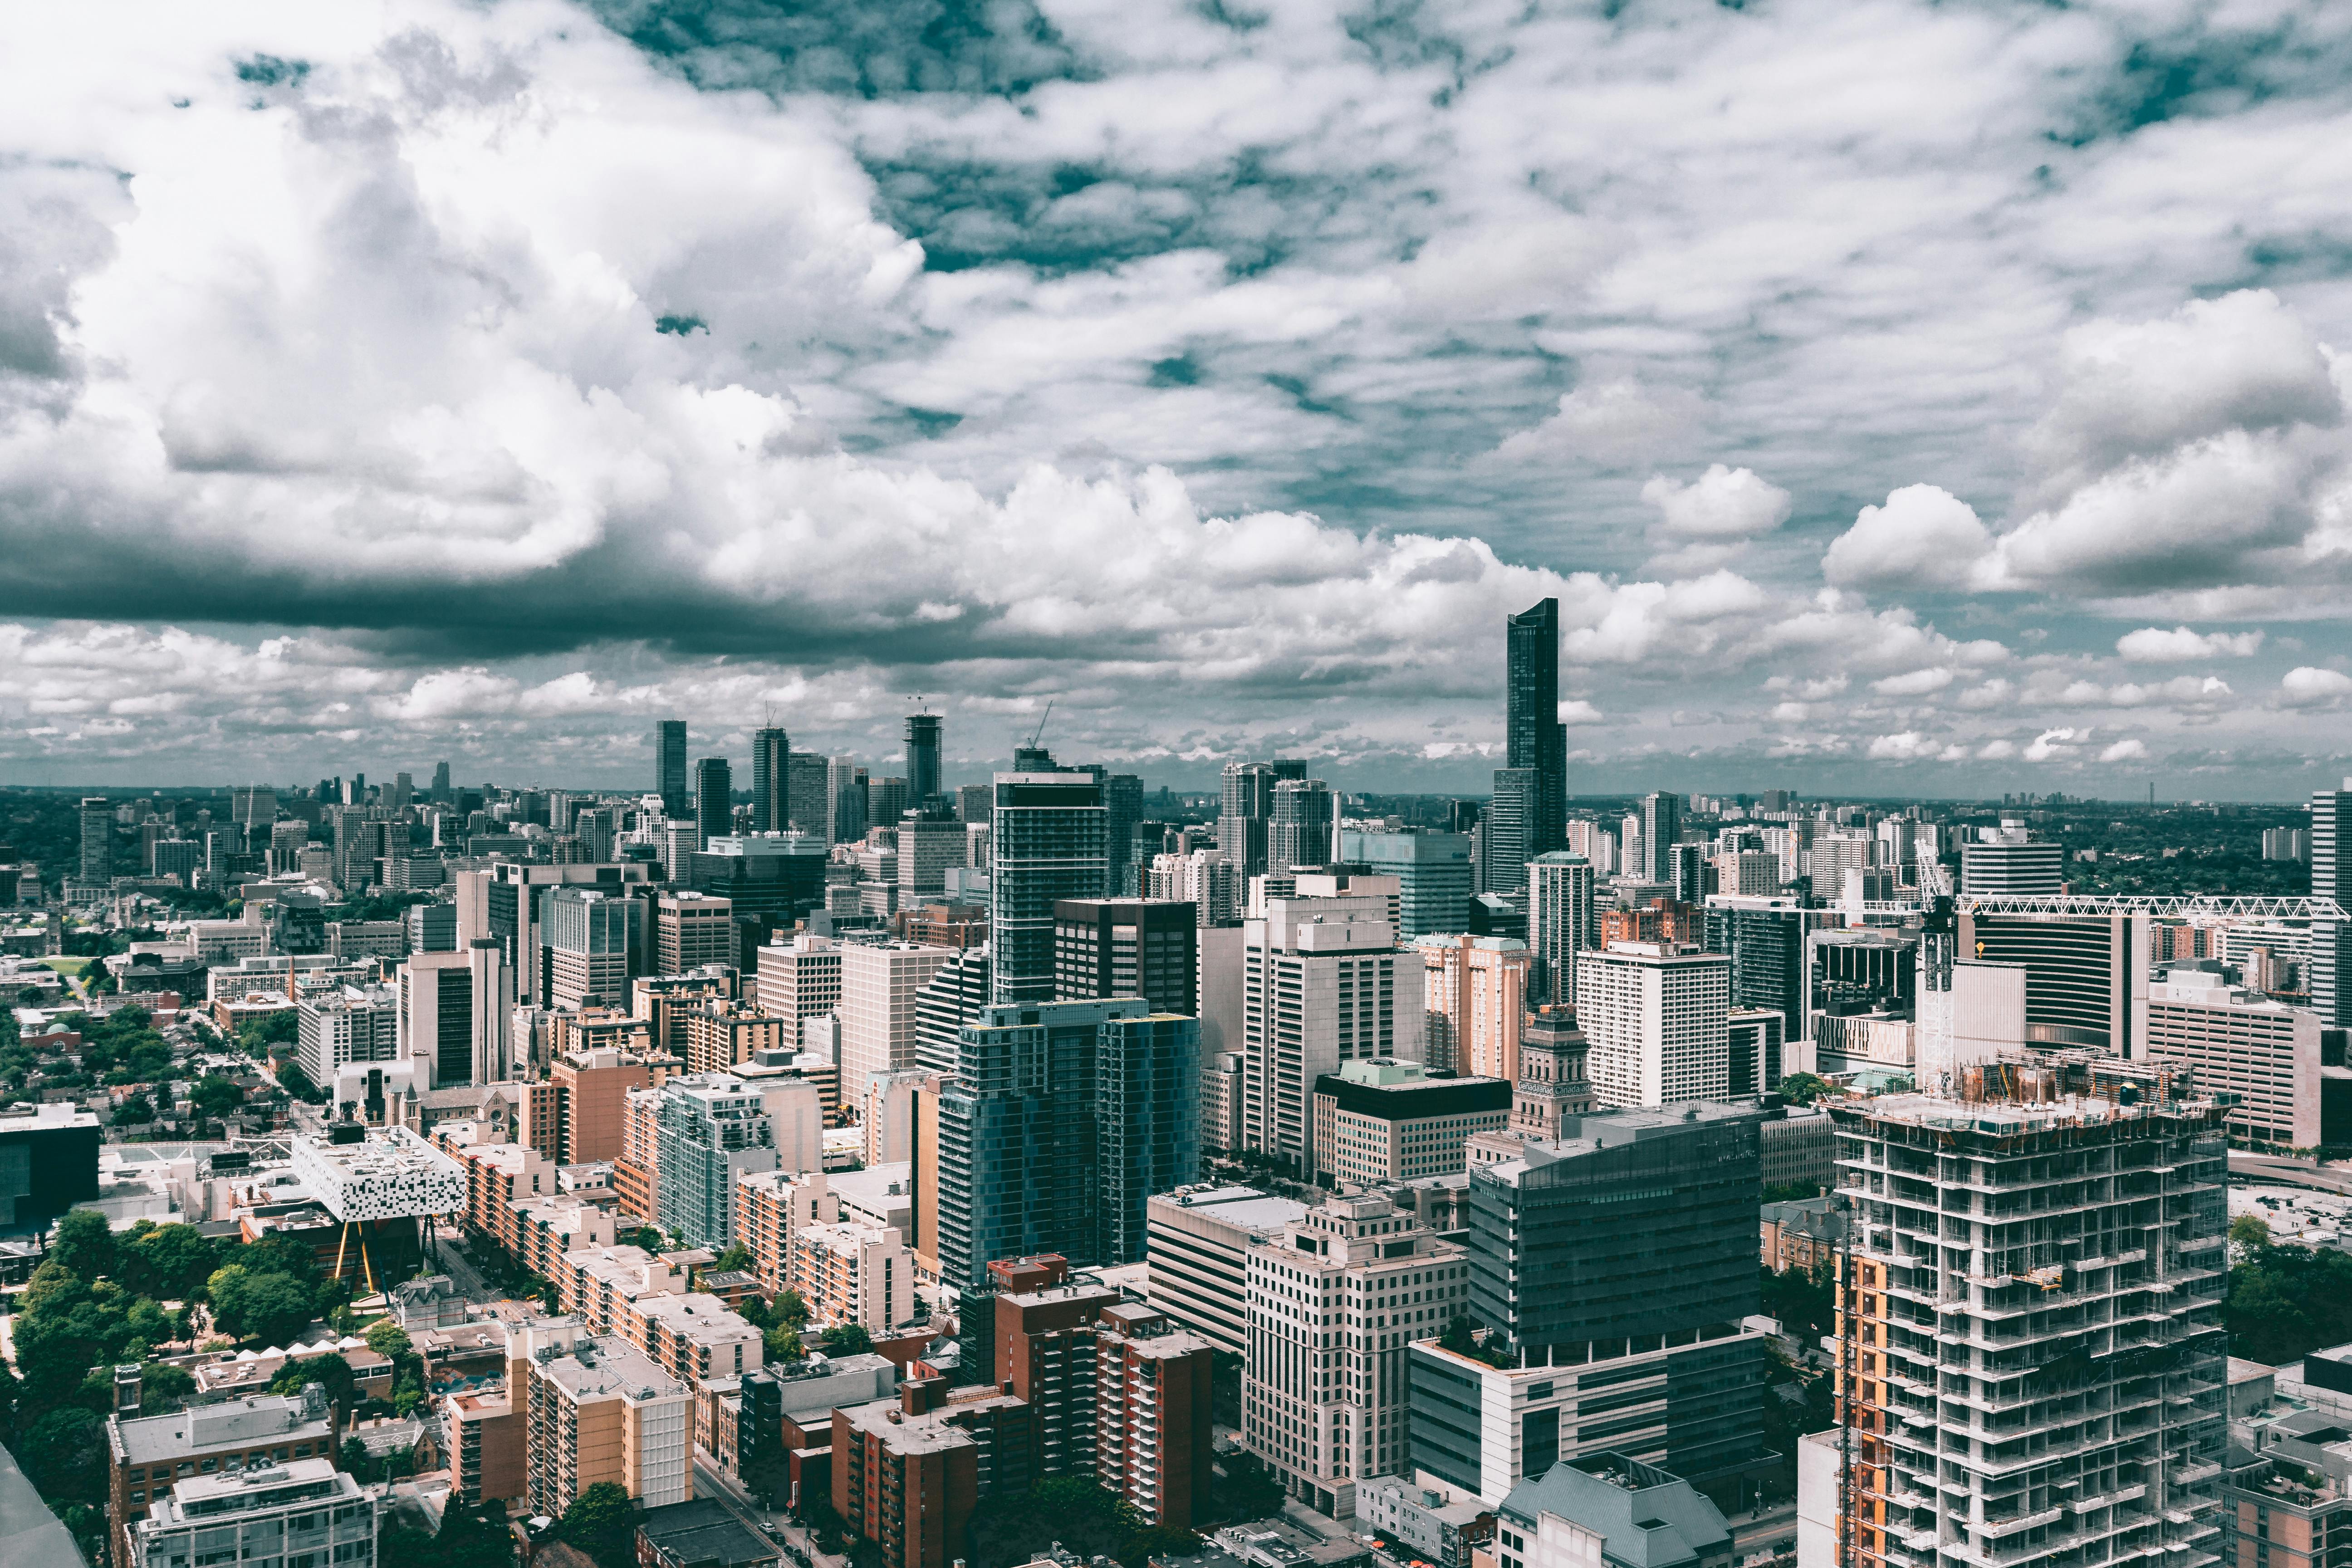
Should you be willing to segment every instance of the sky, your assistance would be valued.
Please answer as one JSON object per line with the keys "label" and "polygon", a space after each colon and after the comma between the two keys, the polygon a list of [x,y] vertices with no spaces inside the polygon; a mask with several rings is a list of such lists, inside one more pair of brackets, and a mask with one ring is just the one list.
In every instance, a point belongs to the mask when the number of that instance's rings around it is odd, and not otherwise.
{"label": "sky", "polygon": [[1345,787],[1482,793],[1501,759],[1504,616],[1559,598],[1570,792],[1795,788],[1878,798],[2037,793],[2284,799],[2352,773],[2352,7],[2311,4],[1535,3],[1524,0],[867,0],[859,4],[52,5],[19,18],[0,67],[0,783],[283,782],[343,773],[645,788],[656,719],[685,717],[693,754],[746,759],[760,723],[887,771],[917,702],[944,715],[950,780],[979,778],[1039,723],[1055,753],[1198,787],[1230,759],[1303,754]]}

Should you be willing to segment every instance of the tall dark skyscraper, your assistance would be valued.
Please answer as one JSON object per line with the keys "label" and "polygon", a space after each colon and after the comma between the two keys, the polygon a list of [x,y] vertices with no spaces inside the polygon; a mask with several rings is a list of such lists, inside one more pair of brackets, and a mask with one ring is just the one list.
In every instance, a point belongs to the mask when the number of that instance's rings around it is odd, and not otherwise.
{"label": "tall dark skyscraper", "polygon": [[941,786],[941,721],[940,716],[921,712],[905,717],[905,742],[908,758],[908,786],[911,804],[919,807],[940,795]]}
{"label": "tall dark skyscraper", "polygon": [[1559,620],[1558,600],[1549,598],[1507,620],[1507,768],[1534,770],[1533,813],[1528,825],[1527,858],[1565,847],[1565,730],[1559,719]]}
{"label": "tall dark skyscraper", "polygon": [[787,758],[789,751],[787,732],[782,728],[771,726],[755,731],[752,740],[752,773],[751,778],[753,830],[757,832],[782,832],[790,823]]}
{"label": "tall dark skyscraper", "polygon": [[656,730],[656,790],[662,799],[665,814],[672,819],[684,820],[693,816],[693,805],[687,753],[687,725],[683,720],[665,720],[657,721]]}
{"label": "tall dark skyscraper", "polygon": [[732,833],[731,771],[726,758],[702,758],[695,768],[696,820],[703,839]]}

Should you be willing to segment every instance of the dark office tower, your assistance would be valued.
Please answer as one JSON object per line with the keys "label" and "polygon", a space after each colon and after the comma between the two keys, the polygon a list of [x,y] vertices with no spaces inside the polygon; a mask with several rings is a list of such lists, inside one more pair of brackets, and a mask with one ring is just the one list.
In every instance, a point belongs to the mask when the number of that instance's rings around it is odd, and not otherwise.
{"label": "dark office tower", "polygon": [[1050,1001],[1055,991],[1055,906],[1063,900],[1102,898],[1108,873],[1107,816],[1101,783],[1087,773],[997,774],[991,849],[991,939],[993,954],[992,998],[998,1005]]}
{"label": "dark office tower", "polygon": [[1680,902],[1698,903],[1709,893],[1716,891],[1715,868],[1706,854],[1705,846],[1694,844],[1677,844],[1669,847],[1669,880],[1674,898]]}
{"label": "dark office tower", "polygon": [[941,793],[941,721],[940,716],[924,713],[905,716],[905,742],[908,762],[908,784],[910,805],[920,806]]}
{"label": "dark office tower", "polygon": [[1660,792],[1643,798],[1641,810],[1643,865],[1640,871],[1645,879],[1672,884],[1674,874],[1673,850],[1679,839],[1681,798],[1676,795]]}
{"label": "dark office tower", "polygon": [[1139,896],[1139,863],[1136,857],[1135,836],[1143,813],[1143,785],[1139,775],[1113,773],[1102,775],[1107,819],[1108,870],[1105,891],[1108,896],[1132,897]]}
{"label": "dark office tower", "polygon": [[1072,1001],[1141,997],[1155,1012],[1198,1016],[1198,908],[1189,900],[1062,900],[1055,905],[1056,1000]]}
{"label": "dark office tower", "polygon": [[788,797],[789,752],[787,731],[772,725],[755,731],[752,740],[752,826],[755,832],[780,832],[785,830],[791,820]]}
{"label": "dark office tower", "polygon": [[875,826],[897,826],[909,805],[908,781],[898,776],[869,780],[867,790],[868,821]]}
{"label": "dark office tower", "polygon": [[110,878],[112,869],[112,834],[114,820],[113,806],[105,796],[82,797],[79,811],[80,847],[79,877],[83,881],[102,882]]}
{"label": "dark office tower", "polygon": [[1566,731],[1559,718],[1559,617],[1557,599],[1547,598],[1529,609],[1507,618],[1507,767],[1534,771],[1536,779],[1525,858],[1565,847]]}
{"label": "dark office tower", "polygon": [[1794,1035],[1805,1019],[1807,911],[1791,908],[1740,907],[1765,904],[1763,900],[1726,900],[1703,910],[1703,944],[1706,951],[1731,958],[1728,1005],[1731,1009],[1769,1009],[1780,1012]]}
{"label": "dark office tower", "polygon": [[431,799],[439,804],[448,804],[452,798],[452,790],[449,763],[444,761],[436,763],[431,788]]}
{"label": "dark office tower", "polygon": [[[2346,789],[2315,792],[2311,803],[2311,896],[2334,900],[2341,907],[2352,899],[2352,778],[2346,779]],[[2312,1006],[2326,1027],[2343,1026],[2352,1018],[2352,921],[2327,918],[2312,921],[2309,989]]]}
{"label": "dark office tower", "polygon": [[1270,763],[1227,763],[1223,773],[1222,809],[1218,826],[1218,846],[1221,857],[1235,865],[1235,882],[1245,887],[1247,879],[1266,870],[1266,834],[1273,809],[1273,786],[1282,777]]}
{"label": "dark office tower", "polygon": [[696,823],[704,841],[732,833],[731,772],[727,759],[715,757],[698,760],[695,769]]}
{"label": "dark office tower", "polygon": [[1538,769],[1507,768],[1494,771],[1492,803],[1479,825],[1480,885],[1485,892],[1510,894],[1525,887],[1533,834],[1533,819],[1538,811],[1541,784]]}
{"label": "dark office tower", "polygon": [[[1411,1465],[1493,1499],[1558,1464],[1610,1449],[1653,1454],[1666,1468],[1701,1484],[1729,1479],[1762,1458],[1769,1337],[1742,1322],[1759,1310],[1754,1236],[1760,1176],[1759,1123],[1786,1112],[1717,1102],[1695,1103],[1561,1118],[1558,1139],[1528,1144],[1523,1156],[1473,1167],[1468,1184],[1470,1315],[1489,1329],[1509,1363],[1490,1366],[1423,1342],[1410,1347]],[[1499,1425],[1502,1443],[1481,1440]]]}
{"label": "dark office tower", "polygon": [[656,727],[656,774],[655,788],[661,798],[666,816],[677,820],[690,819],[694,811],[687,753],[687,725],[683,720],[658,721]]}
{"label": "dark office tower", "polygon": [[1275,875],[1287,875],[1295,866],[1319,867],[1331,863],[1335,851],[1336,797],[1322,780],[1284,779],[1273,787],[1273,808],[1267,832],[1266,870]]}

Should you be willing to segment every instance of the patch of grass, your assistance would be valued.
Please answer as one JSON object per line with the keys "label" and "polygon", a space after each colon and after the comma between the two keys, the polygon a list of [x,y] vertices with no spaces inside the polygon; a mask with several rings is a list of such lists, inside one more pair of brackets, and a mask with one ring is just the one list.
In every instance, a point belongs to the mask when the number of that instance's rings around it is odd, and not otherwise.
{"label": "patch of grass", "polygon": [[96,960],[88,956],[52,956],[38,960],[42,964],[62,973],[81,976]]}

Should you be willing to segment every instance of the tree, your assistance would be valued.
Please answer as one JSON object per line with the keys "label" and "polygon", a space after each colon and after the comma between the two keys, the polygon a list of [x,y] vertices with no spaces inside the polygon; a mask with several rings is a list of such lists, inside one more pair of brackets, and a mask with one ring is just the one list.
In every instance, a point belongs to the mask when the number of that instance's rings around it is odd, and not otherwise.
{"label": "tree", "polygon": [[1130,1538],[1114,1555],[1123,1568],[1147,1568],[1150,1559],[1156,1556],[1191,1557],[1201,1552],[1206,1544],[1196,1532],[1181,1527],[1161,1524],[1148,1527]]}
{"label": "tree", "polygon": [[163,1300],[184,1300],[194,1294],[219,1265],[217,1247],[193,1225],[169,1224],[141,1230],[136,1227],[121,1251],[121,1267],[125,1282],[133,1289]]}
{"label": "tree", "polygon": [[104,1423],[94,1412],[78,1405],[67,1405],[49,1411],[32,1425],[16,1447],[16,1457],[45,1500],[104,1502],[106,1495],[106,1442]]}
{"label": "tree", "polygon": [[1834,1092],[1834,1087],[1814,1073],[1800,1071],[1786,1075],[1778,1086],[1778,1092],[1791,1104],[1810,1105],[1824,1095]]}
{"label": "tree", "polygon": [[356,1388],[356,1375],[347,1360],[339,1353],[307,1357],[289,1363],[271,1384],[271,1392],[279,1394],[298,1394],[310,1383],[320,1384],[329,1401],[340,1408],[348,1409]]}
{"label": "tree", "polygon": [[195,1390],[194,1379],[184,1368],[165,1363],[150,1362],[142,1367],[141,1392],[141,1414],[155,1414],[168,1405],[183,1401]]}
{"label": "tree", "polygon": [[370,1476],[371,1458],[365,1446],[357,1436],[345,1440],[339,1453],[339,1465],[341,1468],[364,1483]]}
{"label": "tree", "polygon": [[841,1356],[870,1352],[873,1347],[871,1333],[861,1324],[852,1321],[827,1328],[819,1336],[820,1348],[828,1355]]}
{"label": "tree", "polygon": [[658,1253],[667,1249],[667,1244],[662,1233],[656,1227],[647,1225],[622,1234],[619,1239],[621,1244],[635,1246],[649,1253]]}
{"label": "tree", "polygon": [[2261,1253],[2272,1245],[2272,1233],[2266,1221],[2258,1215],[2245,1214],[2230,1220],[2226,1234],[2233,1258],[2242,1261],[2252,1255]]}
{"label": "tree", "polygon": [[755,1260],[750,1250],[739,1241],[719,1254],[709,1267],[710,1272],[717,1273],[751,1271],[755,1266]]}
{"label": "tree", "polygon": [[313,1319],[318,1300],[311,1287],[289,1274],[251,1272],[240,1264],[216,1270],[207,1282],[207,1292],[213,1304],[215,1319],[224,1331],[241,1338],[258,1338],[270,1344],[287,1343]]}
{"label": "tree", "polygon": [[327,1094],[313,1083],[298,1063],[289,1060],[278,1066],[277,1076],[279,1087],[293,1097],[312,1104],[325,1104]]}
{"label": "tree", "polygon": [[603,1568],[635,1568],[634,1534],[636,1523],[635,1505],[623,1486],[610,1481],[593,1483],[580,1495],[562,1516],[558,1531],[562,1540],[584,1552]]}
{"label": "tree", "polygon": [[81,1280],[92,1281],[113,1273],[116,1266],[116,1243],[110,1225],[104,1215],[91,1209],[75,1209],[63,1215],[58,1223],[48,1258]]}
{"label": "tree", "polygon": [[215,1117],[223,1116],[241,1104],[245,1097],[245,1090],[226,1076],[218,1073],[208,1073],[200,1079],[191,1090],[191,1103],[199,1110]]}
{"label": "tree", "polygon": [[764,1330],[762,1334],[764,1356],[771,1362],[790,1362],[801,1360],[806,1353],[799,1331],[789,1327],[778,1326]]}
{"label": "tree", "polygon": [[394,1322],[387,1319],[379,1321],[370,1327],[363,1337],[369,1348],[394,1363],[395,1369],[404,1365],[413,1353],[413,1344],[409,1336]]}
{"label": "tree", "polygon": [[110,1125],[124,1127],[144,1125],[153,1122],[158,1116],[154,1107],[142,1093],[135,1093],[127,1097],[114,1110],[110,1120]]}
{"label": "tree", "polygon": [[467,1508],[452,1503],[446,1507],[440,1530],[434,1541],[438,1563],[446,1568],[501,1568],[515,1562],[516,1543],[500,1505]]}
{"label": "tree", "polygon": [[804,1299],[796,1289],[787,1289],[779,1295],[774,1304],[775,1312],[782,1322],[795,1327],[804,1324],[811,1315],[811,1310]]}

